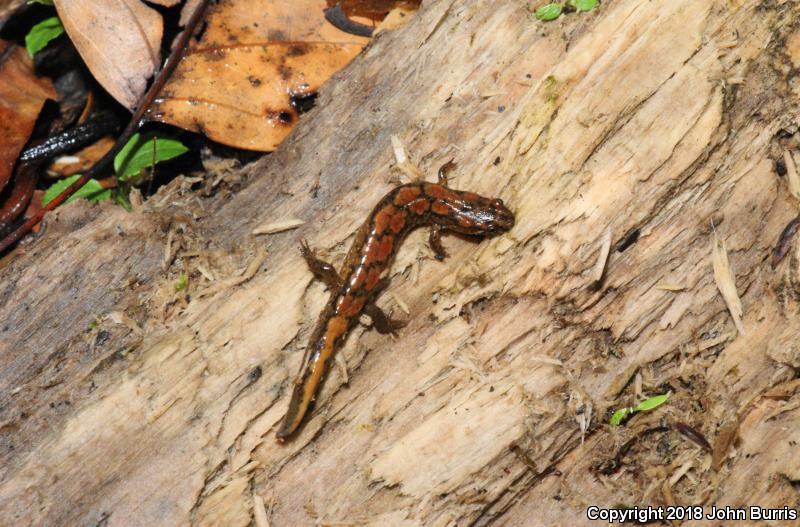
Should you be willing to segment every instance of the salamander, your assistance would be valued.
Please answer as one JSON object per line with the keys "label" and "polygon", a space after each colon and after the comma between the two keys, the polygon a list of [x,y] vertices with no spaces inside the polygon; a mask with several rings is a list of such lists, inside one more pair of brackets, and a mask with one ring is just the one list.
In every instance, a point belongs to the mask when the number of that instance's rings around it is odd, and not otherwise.
{"label": "salamander", "polygon": [[418,182],[397,186],[381,199],[357,233],[339,274],[331,264],[317,258],[305,242],[301,241],[301,253],[315,277],[323,281],[333,293],[322,311],[308,343],[300,370],[294,382],[288,410],[276,434],[279,441],[284,441],[297,430],[314,399],[334,355],[363,312],[369,315],[375,328],[382,333],[394,333],[406,323],[388,318],[373,302],[387,284],[386,274],[403,239],[414,229],[425,226],[431,227],[429,241],[437,259],[441,261],[447,256],[439,240],[443,231],[450,231],[471,236],[486,237],[501,234],[512,228],[515,220],[513,214],[500,199],[487,198],[471,192],[459,191],[447,187],[445,171],[454,165],[448,163],[439,170],[439,183]]}

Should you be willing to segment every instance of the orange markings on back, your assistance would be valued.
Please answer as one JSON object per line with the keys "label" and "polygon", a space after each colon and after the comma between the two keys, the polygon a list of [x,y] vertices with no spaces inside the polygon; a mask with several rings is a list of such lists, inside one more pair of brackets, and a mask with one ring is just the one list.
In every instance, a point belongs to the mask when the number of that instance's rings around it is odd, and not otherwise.
{"label": "orange markings on back", "polygon": [[447,193],[445,188],[441,185],[429,184],[425,184],[425,193],[429,196],[435,198],[440,199],[444,198]]}
{"label": "orange markings on back", "polygon": [[379,235],[383,233],[387,228],[397,209],[393,205],[389,204],[379,210],[376,214],[374,220],[374,232]]}
{"label": "orange markings on back", "polygon": [[434,198],[439,199],[446,201],[457,201],[461,199],[458,194],[443,186],[434,184],[427,184],[425,190],[427,195]]}
{"label": "orange markings on back", "polygon": [[401,207],[406,205],[421,195],[421,191],[419,187],[413,186],[401,188],[397,193],[394,199],[394,204]]}
{"label": "orange markings on back", "polygon": [[368,265],[372,262],[377,261],[380,243],[380,239],[374,236],[369,236],[362,251],[363,257],[363,261]]}
{"label": "orange markings on back", "polygon": [[366,290],[371,291],[379,283],[380,279],[381,270],[378,268],[370,268],[366,280]]}
{"label": "orange markings on back", "polygon": [[443,201],[437,200],[431,205],[431,209],[433,213],[438,215],[445,216],[449,215],[451,211],[449,207]]}
{"label": "orange markings on back", "polygon": [[406,220],[405,215],[406,213],[402,211],[397,211],[392,217],[390,223],[390,228],[395,234],[400,233],[405,225]]}
{"label": "orange markings on back", "polygon": [[339,299],[337,303],[337,309],[339,313],[346,317],[351,318],[359,314],[363,308],[365,303],[365,298],[361,296],[355,296],[351,294],[346,294]]}
{"label": "orange markings on back", "polygon": [[376,261],[383,263],[388,261],[391,255],[394,245],[394,237],[390,235],[384,235],[378,242],[378,250],[376,256]]}
{"label": "orange markings on back", "polygon": [[480,201],[481,197],[477,194],[470,192],[462,192],[461,194],[461,198],[465,201],[471,203],[475,203]]}
{"label": "orange markings on back", "polygon": [[427,199],[418,199],[411,203],[408,207],[409,210],[415,214],[420,215],[426,212],[429,207],[429,203]]}

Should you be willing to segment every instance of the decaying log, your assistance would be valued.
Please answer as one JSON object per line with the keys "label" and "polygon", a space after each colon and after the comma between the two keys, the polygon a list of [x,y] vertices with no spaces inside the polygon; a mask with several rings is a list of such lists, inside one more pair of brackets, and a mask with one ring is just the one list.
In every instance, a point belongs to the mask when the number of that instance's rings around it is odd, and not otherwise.
{"label": "decaying log", "polygon": [[[607,0],[589,14],[567,14],[548,24],[533,19],[522,2],[427,2],[408,26],[382,35],[324,89],[318,104],[277,152],[228,175],[209,198],[191,180],[178,180],[133,212],[75,202],[51,215],[43,234],[0,270],[0,516],[14,525],[248,525],[268,519],[271,525],[582,525],[588,506],[691,504],[800,508],[799,250],[794,248],[774,270],[770,254],[783,228],[797,215],[798,204],[773,162],[798,149],[800,5],[789,1]],[[391,135],[397,135],[429,179],[441,163],[455,158],[452,186],[502,197],[517,213],[517,225],[508,235],[475,245],[455,237],[444,240],[451,258],[437,263],[419,231],[402,248],[380,305],[411,320],[395,339],[358,328],[343,349],[349,383],[341,370],[332,371],[310,420],[295,441],[281,446],[273,437],[309,332],[328,293],[312,280],[296,248],[301,236],[333,262],[341,261],[354,232],[372,206],[401,176],[392,168]],[[715,235],[724,243],[743,310],[742,333],[738,332],[715,281],[712,257]],[[622,428],[607,425],[611,411],[668,391],[671,399],[653,412],[636,414]],[[598,469],[632,436],[659,425],[672,430],[641,436],[612,475]],[[294,230],[255,237],[254,228],[292,218],[306,222]],[[677,421],[692,427],[712,445],[709,453],[672,428]],[[611,250],[597,269],[609,231]]]}

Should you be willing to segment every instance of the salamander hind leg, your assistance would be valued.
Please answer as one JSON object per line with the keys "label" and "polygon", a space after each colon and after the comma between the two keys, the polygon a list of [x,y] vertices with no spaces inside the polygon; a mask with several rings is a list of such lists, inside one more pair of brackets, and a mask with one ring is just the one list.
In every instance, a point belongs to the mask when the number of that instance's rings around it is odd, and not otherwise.
{"label": "salamander hind leg", "polygon": [[391,318],[385,314],[386,313],[374,304],[369,304],[365,309],[365,313],[372,319],[375,329],[382,334],[394,334],[408,324],[408,321],[400,320]]}
{"label": "salamander hind leg", "polygon": [[439,261],[443,261],[447,257],[447,253],[441,242],[441,234],[444,229],[439,225],[432,225],[430,229],[429,240],[429,244],[434,253],[435,258]]}
{"label": "salamander hind leg", "polygon": [[329,289],[334,290],[341,288],[343,281],[337,272],[333,265],[318,258],[310,248],[305,240],[300,240],[300,251],[309,268],[316,278],[324,283]]}

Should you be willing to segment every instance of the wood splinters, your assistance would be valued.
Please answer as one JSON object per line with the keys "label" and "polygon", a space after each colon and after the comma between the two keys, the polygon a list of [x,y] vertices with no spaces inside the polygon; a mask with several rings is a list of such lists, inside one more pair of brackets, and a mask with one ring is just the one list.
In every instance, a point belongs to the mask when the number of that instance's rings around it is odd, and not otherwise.
{"label": "wood splinters", "polygon": [[253,497],[253,507],[254,523],[256,527],[270,527],[270,524],[268,520],[265,504],[263,498],[254,492]]}
{"label": "wood splinters", "polygon": [[396,293],[392,292],[391,291],[390,295],[399,308],[407,315],[410,315],[410,311],[408,306]]}
{"label": "wood splinters", "polygon": [[601,240],[600,251],[592,275],[592,281],[589,286],[591,290],[599,290],[602,284],[603,277],[604,277],[610,252],[612,237],[612,233],[610,228],[607,228]]}
{"label": "wood splinters", "polygon": [[794,155],[786,148],[783,153],[784,161],[786,167],[786,171],[788,188],[793,197],[800,200],[800,179],[794,159]]}
{"label": "wood splinters", "polygon": [[423,180],[423,176],[421,170],[410,161],[408,157],[407,151],[398,136],[392,134],[391,139],[392,147],[398,169],[402,171],[405,175],[413,181],[419,181]]}
{"label": "wood splinters", "polygon": [[335,356],[335,363],[342,377],[343,384],[348,385],[349,383],[349,378],[347,369],[347,365],[345,360],[340,353]]}
{"label": "wood splinters", "polygon": [[305,224],[305,221],[293,218],[288,218],[290,219],[281,220],[264,224],[256,228],[252,232],[253,235],[262,235],[273,234],[295,229]]}
{"label": "wood splinters", "polygon": [[242,275],[237,277],[233,277],[221,280],[200,291],[196,295],[198,298],[207,296],[211,296],[229,288],[237,286],[251,279],[256,273],[266,259],[267,253],[264,249],[260,249],[256,253]]}
{"label": "wood splinters", "polygon": [[717,286],[724,300],[733,319],[734,324],[739,334],[744,335],[745,333],[743,322],[743,309],[741,301],[736,288],[734,275],[730,265],[724,241],[719,241],[715,231],[714,236],[713,260],[714,278]]}
{"label": "wood splinters", "polygon": [[675,292],[682,291],[686,289],[686,285],[682,284],[670,283],[661,283],[655,286],[657,290]]}
{"label": "wood splinters", "polygon": [[162,261],[162,270],[165,271],[169,268],[172,262],[174,255],[172,251],[172,247],[174,234],[174,230],[170,229],[168,233],[167,239],[165,244],[164,255]]}
{"label": "wood splinters", "polygon": [[693,460],[689,460],[676,470],[673,474],[667,481],[667,483],[670,488],[675,486],[689,471],[693,466],[694,462]]}

